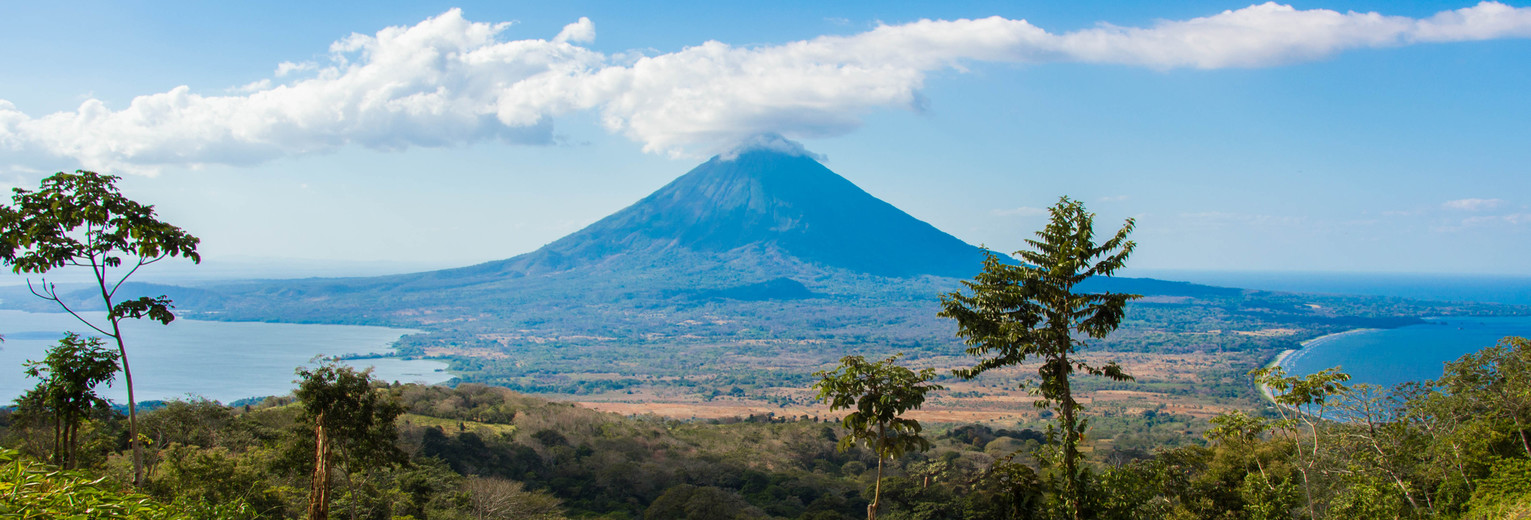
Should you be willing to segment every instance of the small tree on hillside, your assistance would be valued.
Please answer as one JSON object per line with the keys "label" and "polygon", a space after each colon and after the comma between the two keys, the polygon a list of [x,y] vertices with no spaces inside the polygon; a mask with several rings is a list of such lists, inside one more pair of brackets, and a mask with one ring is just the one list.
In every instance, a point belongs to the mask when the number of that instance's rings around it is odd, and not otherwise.
{"label": "small tree on hillside", "polygon": [[[1339,371],[1338,367],[1328,369],[1300,378],[1286,375],[1285,369],[1278,365],[1254,370],[1250,372],[1255,382],[1269,390],[1269,394],[1281,419],[1270,424],[1272,430],[1283,435],[1292,442],[1295,465],[1301,476],[1307,511],[1311,520],[1319,519],[1321,505],[1315,497],[1315,478],[1320,469],[1322,450],[1320,427],[1326,420],[1325,414],[1333,399],[1350,391],[1344,383],[1350,379],[1349,375]],[[1307,430],[1306,440],[1303,434],[1304,426]]]}
{"label": "small tree on hillside", "polygon": [[314,462],[307,516],[308,520],[324,520],[328,518],[331,495],[331,477],[334,455],[338,451],[346,474],[356,468],[380,465],[400,458],[402,454],[394,444],[397,437],[395,421],[404,409],[386,394],[373,388],[370,370],[360,372],[329,361],[311,370],[302,368],[297,369],[299,387],[294,394],[302,403],[305,418],[313,425],[315,443]]}
{"label": "small tree on hillside", "polygon": [[43,361],[27,361],[25,373],[29,376],[40,379],[38,385],[17,400],[19,410],[27,415],[51,416],[54,431],[53,448],[53,462],[68,470],[77,467],[80,424],[91,411],[109,408],[109,402],[95,394],[95,387],[104,382],[108,384],[118,369],[116,353],[102,347],[102,339],[96,338],[84,339],[71,331],[57,345],[49,350]]}
{"label": "small tree on hillside", "polygon": [[0,260],[18,273],[43,273],[66,266],[89,268],[93,285],[91,298],[99,297],[107,313],[104,322],[80,315],[54,285],[44,279],[38,287],[27,281],[34,294],[55,303],[91,328],[116,343],[128,397],[130,441],[133,450],[134,485],[144,484],[143,450],[139,437],[132,375],[120,323],[125,319],[147,318],[167,324],[174,319],[170,300],[164,296],[128,298],[118,294],[126,280],[141,268],[169,257],[185,257],[199,263],[198,240],[180,228],[156,219],[153,207],[124,198],[116,187],[117,177],[82,170],[72,174],[60,172],[44,179],[38,192],[14,188],[13,205],[0,206]]}
{"label": "small tree on hillside", "polygon": [[841,422],[851,433],[840,440],[839,449],[843,451],[858,442],[865,443],[878,457],[877,475],[873,500],[868,506],[868,519],[876,519],[884,459],[896,459],[909,451],[930,449],[931,444],[921,434],[922,428],[918,421],[899,417],[906,411],[920,408],[929,392],[943,388],[939,385],[926,383],[935,377],[935,369],[927,368],[917,372],[894,364],[899,355],[870,364],[861,356],[845,356],[834,370],[815,372],[822,379],[812,385],[818,392],[817,400],[829,403],[831,411],[855,407],[856,411],[847,415]]}
{"label": "small tree on hillside", "polygon": [[957,320],[957,336],[965,339],[968,354],[983,358],[975,367],[953,371],[967,380],[992,369],[1019,365],[1032,359],[1040,359],[1037,406],[1056,409],[1060,422],[1063,473],[1062,494],[1073,519],[1083,518],[1083,482],[1078,445],[1088,425],[1079,415],[1081,408],[1072,391],[1070,376],[1076,370],[1117,380],[1131,379],[1115,362],[1097,368],[1071,356],[1084,337],[1100,339],[1116,329],[1123,318],[1127,302],[1141,295],[1076,292],[1076,286],[1094,276],[1109,276],[1122,267],[1136,245],[1127,239],[1135,224],[1130,218],[1114,236],[1099,244],[1094,243],[1093,214],[1086,211],[1082,203],[1064,197],[1050,209],[1051,222],[1026,243],[1033,249],[1016,252],[1024,263],[1012,266],[990,253],[975,280],[963,282],[971,294],[951,293],[943,296],[941,316]]}

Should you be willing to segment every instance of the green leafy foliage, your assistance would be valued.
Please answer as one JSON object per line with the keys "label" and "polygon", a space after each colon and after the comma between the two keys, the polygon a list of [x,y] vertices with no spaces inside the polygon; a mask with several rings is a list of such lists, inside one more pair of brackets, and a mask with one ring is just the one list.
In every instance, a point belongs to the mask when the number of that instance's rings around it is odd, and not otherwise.
{"label": "green leafy foliage", "polygon": [[313,469],[307,517],[311,520],[323,520],[328,518],[331,495],[332,452],[338,452],[344,474],[381,466],[398,459],[401,455],[394,442],[397,436],[394,420],[404,411],[390,396],[373,388],[370,371],[358,372],[349,367],[330,361],[311,369],[301,368],[297,369],[299,388],[294,392],[314,433]]}
{"label": "green leafy foliage", "polygon": [[29,361],[24,364],[26,375],[40,380],[36,387],[17,399],[20,414],[37,418],[51,416],[54,431],[53,442],[53,463],[71,469],[77,466],[81,423],[95,411],[107,411],[109,402],[95,394],[95,387],[102,383],[109,383],[119,368],[117,354],[102,347],[100,338],[85,339],[74,333],[67,333],[56,346],[48,350],[43,361]]}
{"label": "green leafy foliage", "polygon": [[819,400],[828,403],[831,411],[855,408],[842,419],[842,424],[850,433],[840,441],[839,449],[843,450],[858,442],[864,443],[878,455],[878,472],[868,516],[875,519],[881,487],[883,459],[899,457],[908,452],[929,450],[930,444],[921,434],[922,428],[918,421],[900,417],[904,412],[921,407],[929,392],[941,389],[940,385],[926,383],[935,377],[935,369],[927,368],[917,372],[895,364],[899,356],[895,355],[884,360],[870,363],[862,356],[845,356],[835,369],[816,373],[821,379],[813,385]]}
{"label": "green leafy foliage", "polygon": [[[861,441],[839,450],[851,433],[840,421],[764,415],[733,419],[684,421],[614,415],[485,385],[442,386],[351,384],[403,408],[387,441],[402,455],[371,464],[336,462],[330,517],[367,519],[566,518],[743,518],[855,519],[876,499],[879,519],[1064,519],[1075,513],[1059,482],[1050,478],[1059,444],[1038,430],[984,425],[923,425],[929,448],[885,459]],[[1081,477],[1079,510],[1085,518],[1271,519],[1317,518],[1496,519],[1525,515],[1531,460],[1524,455],[1515,423],[1478,393],[1520,376],[1508,353],[1469,356],[1476,385],[1456,381],[1465,365],[1438,379],[1390,389],[1345,385],[1337,372],[1295,379],[1315,392],[1294,394],[1290,401],[1315,403],[1322,396],[1324,417],[1306,422],[1287,404],[1288,422],[1276,407],[1215,417],[1205,427],[1205,446],[1185,439],[1196,419],[1153,409],[1130,415],[1104,408],[1095,427],[1180,431],[1180,445],[1158,440],[1130,450],[1117,445],[1126,437],[1089,437],[1080,446],[1092,454]],[[175,401],[143,414],[143,431],[148,440],[148,481],[139,495],[121,493],[131,478],[118,442],[83,470],[63,472],[32,462],[29,480],[73,478],[73,487],[55,488],[77,503],[133,501],[146,518],[302,518],[307,512],[315,446],[313,416],[291,395],[236,408],[205,400]],[[0,431],[5,442],[24,441],[24,429]],[[91,420],[110,432],[121,417],[97,417]],[[13,417],[0,410],[0,429],[16,428]],[[882,480],[868,468],[883,460]],[[14,454],[1,465],[14,474]]]}
{"label": "green leafy foliage", "polygon": [[14,450],[0,449],[0,517],[30,520],[76,519],[87,520],[128,518],[146,520],[242,520],[254,517],[243,504],[226,502],[218,505],[200,504],[163,503],[145,495],[122,491],[102,478],[93,479],[77,471],[60,470],[23,458]]}
{"label": "green leafy foliage", "polygon": [[1135,225],[1131,218],[1110,238],[1097,245],[1094,240],[1093,214],[1086,211],[1082,203],[1064,197],[1050,209],[1050,223],[1027,242],[1031,249],[1019,251],[1020,265],[1003,262],[991,253],[984,262],[983,271],[972,280],[963,282],[970,294],[955,292],[943,295],[940,315],[957,321],[957,335],[969,346],[966,353],[981,359],[974,367],[953,371],[968,380],[992,369],[1019,365],[1033,359],[1040,359],[1037,407],[1053,407],[1059,414],[1064,495],[1072,505],[1075,520],[1083,514],[1083,477],[1080,473],[1078,445],[1089,425],[1079,415],[1080,408],[1069,377],[1076,370],[1118,381],[1132,379],[1114,362],[1097,368],[1071,356],[1085,343],[1078,336],[1101,339],[1117,329],[1125,316],[1126,303],[1141,295],[1076,290],[1077,286],[1095,276],[1107,277],[1122,268],[1136,245],[1127,238]]}
{"label": "green leafy foliage", "polygon": [[897,458],[907,452],[928,449],[930,444],[921,434],[922,429],[918,421],[900,417],[904,412],[919,408],[924,402],[928,393],[943,388],[927,382],[935,377],[935,370],[928,368],[916,371],[897,365],[898,355],[876,362],[868,362],[863,356],[845,356],[836,369],[814,373],[822,379],[812,385],[820,400],[828,404],[831,410],[856,409],[842,418],[842,425],[851,433],[840,441],[840,450],[860,442],[886,458]]}

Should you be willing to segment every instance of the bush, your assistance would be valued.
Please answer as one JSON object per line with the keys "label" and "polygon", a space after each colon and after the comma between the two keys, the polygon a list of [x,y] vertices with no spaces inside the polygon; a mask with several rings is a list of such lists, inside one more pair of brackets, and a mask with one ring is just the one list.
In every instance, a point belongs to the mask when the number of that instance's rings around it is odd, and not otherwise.
{"label": "bush", "polygon": [[1531,460],[1519,459],[1501,459],[1493,465],[1491,476],[1479,482],[1468,505],[1468,511],[1463,518],[1472,519],[1531,519]]}
{"label": "bush", "polygon": [[168,505],[159,503],[147,496],[114,489],[102,479],[91,479],[81,472],[58,470],[46,465],[22,458],[15,450],[0,449],[0,495],[6,498],[0,502],[0,517],[27,519],[48,519],[61,518],[84,519],[129,518],[144,520],[245,520],[254,518],[254,514],[240,502],[228,502],[217,504],[193,503],[181,501]]}

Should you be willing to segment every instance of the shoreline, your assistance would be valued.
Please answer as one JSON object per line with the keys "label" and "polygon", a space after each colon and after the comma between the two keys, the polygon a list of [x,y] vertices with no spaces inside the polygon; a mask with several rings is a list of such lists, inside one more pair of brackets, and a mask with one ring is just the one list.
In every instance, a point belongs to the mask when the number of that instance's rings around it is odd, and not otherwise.
{"label": "shoreline", "polygon": [[[1282,350],[1261,367],[1263,368],[1280,367],[1285,371],[1287,362],[1306,353],[1321,343],[1334,338],[1383,329],[1369,328],[1356,328],[1317,337],[1300,342],[1297,349],[1290,349]],[[1258,388],[1266,401],[1272,404],[1276,404],[1272,389],[1267,385],[1259,383]]]}
{"label": "shoreline", "polygon": [[[370,353],[393,354],[399,351],[395,346],[402,337],[420,330],[377,326],[219,321],[181,318],[166,327],[156,323],[138,323],[129,330],[129,351],[133,364],[136,396],[139,402],[184,399],[190,394],[227,403],[249,398],[292,393],[293,367],[306,366],[318,355],[348,357]],[[0,332],[6,333],[4,348],[0,353],[0,366],[20,367],[27,358],[39,359],[64,331],[83,327],[68,313],[37,313],[7,309],[0,311]],[[456,376],[445,359],[408,360],[399,356],[341,361],[359,371],[375,366],[374,376],[381,380],[447,382]],[[9,399],[27,392],[36,381],[22,378],[0,378],[0,398]],[[114,402],[126,403],[119,372],[110,388],[101,393]]]}
{"label": "shoreline", "polygon": [[[1261,367],[1268,368],[1280,366],[1289,356],[1299,351],[1298,349],[1287,349],[1280,352]],[[1261,383],[1257,385],[1263,398],[1268,402],[1272,404],[1276,404],[1272,390],[1268,385]]]}

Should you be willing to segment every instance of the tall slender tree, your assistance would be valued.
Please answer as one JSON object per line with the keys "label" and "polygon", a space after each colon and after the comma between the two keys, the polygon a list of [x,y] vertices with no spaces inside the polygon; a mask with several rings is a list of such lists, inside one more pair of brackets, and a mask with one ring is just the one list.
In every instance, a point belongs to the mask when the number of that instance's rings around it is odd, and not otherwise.
{"label": "tall slender tree", "polygon": [[1079,466],[1081,455],[1078,445],[1089,424],[1079,416],[1081,408],[1072,389],[1070,377],[1076,370],[1117,380],[1132,379],[1114,362],[1097,367],[1072,356],[1086,338],[1101,339],[1117,328],[1124,316],[1126,303],[1140,295],[1105,292],[1101,293],[1079,292],[1077,285],[1095,276],[1109,276],[1122,267],[1136,245],[1127,239],[1135,224],[1131,218],[1110,238],[1098,244],[1094,241],[1093,218],[1081,202],[1064,197],[1049,209],[1050,223],[1027,242],[1031,249],[1016,252],[1022,263],[1018,265],[1005,262],[992,253],[985,259],[982,272],[964,284],[970,294],[959,291],[943,295],[941,316],[957,320],[957,336],[965,339],[968,354],[982,359],[975,366],[953,372],[968,380],[992,369],[1019,365],[1035,358],[1041,361],[1038,386],[1031,390],[1042,398],[1035,405],[1054,408],[1060,420],[1053,437],[1061,437],[1062,496],[1073,519],[1083,518],[1083,475]]}
{"label": "tall slender tree", "polygon": [[13,204],[0,206],[0,260],[18,273],[42,274],[61,267],[88,268],[95,293],[106,312],[105,320],[88,318],[51,283],[44,278],[38,286],[27,280],[34,295],[53,302],[97,332],[116,343],[128,397],[130,440],[133,452],[134,485],[144,484],[143,448],[139,438],[133,381],[121,325],[123,320],[147,318],[167,324],[174,319],[171,302],[166,296],[133,298],[120,294],[124,283],[142,267],[172,257],[184,257],[199,263],[198,239],[178,227],[156,219],[153,207],[125,198],[116,187],[118,177],[82,170],[72,173],[59,172],[42,180],[39,191],[14,189]]}
{"label": "tall slender tree", "polygon": [[872,501],[868,506],[868,520],[875,520],[878,511],[884,460],[899,457],[911,451],[928,449],[932,445],[921,435],[922,427],[917,420],[901,418],[904,412],[921,407],[928,392],[942,389],[940,385],[928,383],[935,375],[935,370],[930,368],[915,371],[895,364],[899,354],[881,361],[868,363],[863,356],[845,356],[834,370],[815,372],[821,380],[812,385],[818,392],[818,399],[829,404],[831,410],[856,408],[841,421],[850,433],[840,440],[839,449],[843,450],[860,441],[878,456],[877,477]]}

